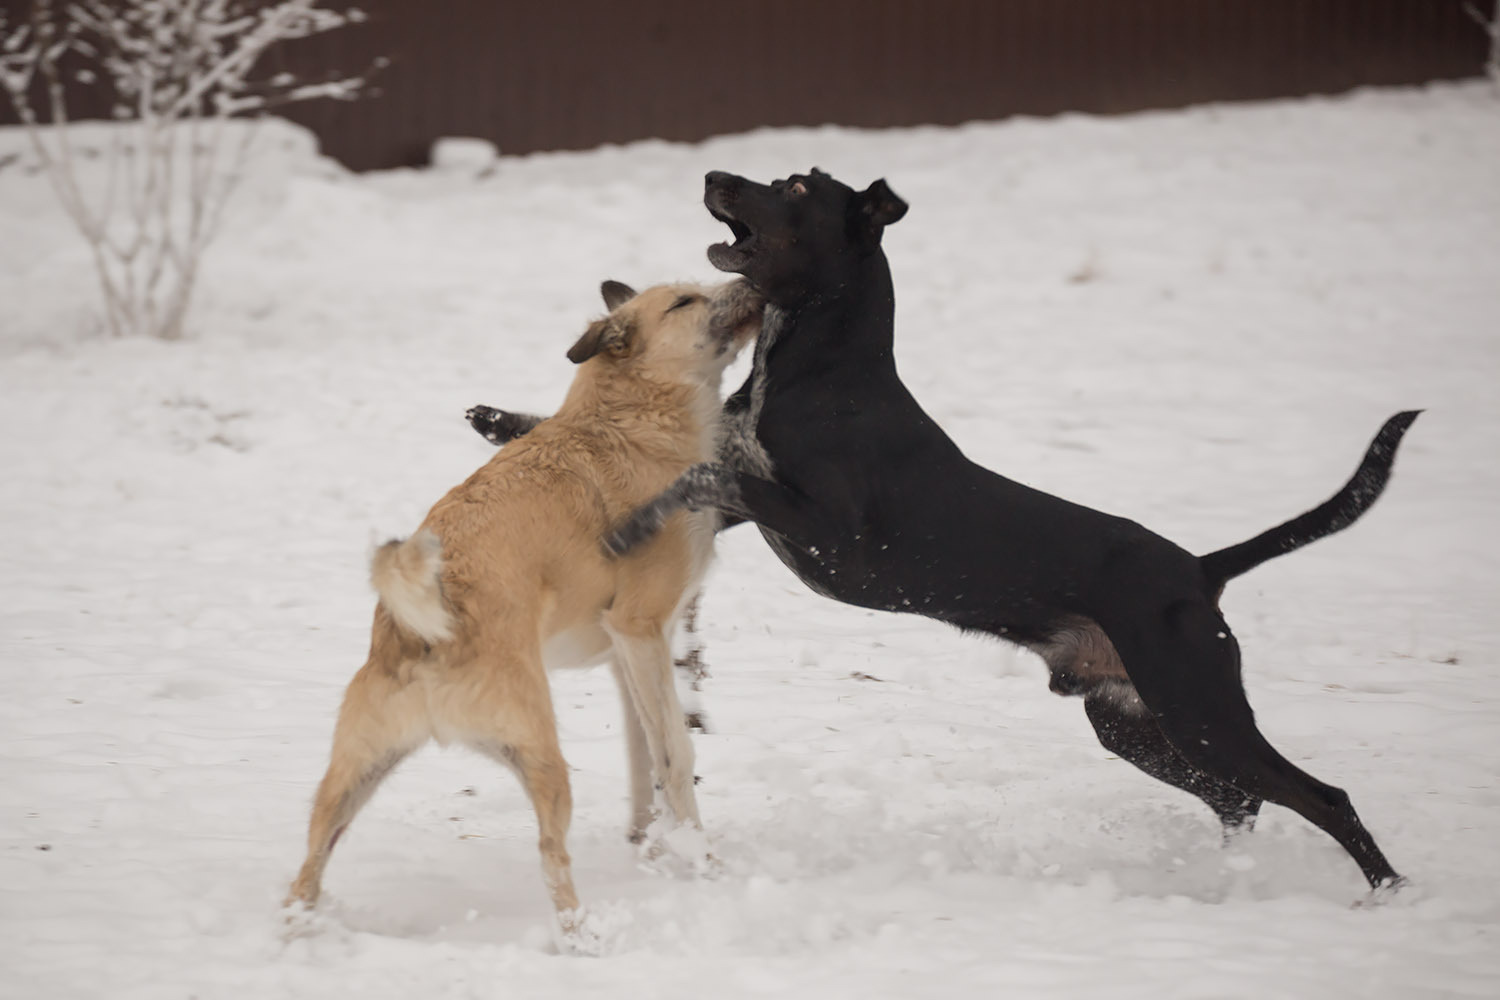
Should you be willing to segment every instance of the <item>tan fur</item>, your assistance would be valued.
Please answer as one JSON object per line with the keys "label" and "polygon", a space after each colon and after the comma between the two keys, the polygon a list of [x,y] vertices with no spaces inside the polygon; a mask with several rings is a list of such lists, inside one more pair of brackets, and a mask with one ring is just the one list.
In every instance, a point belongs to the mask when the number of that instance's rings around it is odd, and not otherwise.
{"label": "tan fur", "polygon": [[[714,514],[679,513],[654,542],[620,560],[606,556],[600,541],[612,525],[672,483],[690,464],[711,459],[722,369],[759,327],[759,310],[740,282],[717,288],[658,286],[630,299],[589,330],[569,354],[583,362],[558,413],[506,447],[432,508],[415,536],[377,551],[371,573],[379,594],[369,658],[348,687],[335,731],[331,763],[316,796],[309,832],[309,854],[288,898],[313,904],[332,845],[388,771],[429,738],[468,745],[513,768],[530,796],[538,819],[543,872],[565,935],[577,933],[576,897],[565,840],[571,814],[569,775],[559,747],[546,669],[611,661],[622,691],[631,768],[632,834],[640,834],[651,819],[653,779],[676,822],[700,824],[693,788],[693,754],[673,685],[669,632],[711,555]],[[667,310],[684,295],[696,297],[689,306]]]}
{"label": "tan fur", "polygon": [[440,581],[442,564],[440,539],[429,530],[423,529],[405,541],[391,541],[380,547],[371,559],[371,582],[385,607],[400,626],[431,644],[453,639],[453,622],[442,599]]}
{"label": "tan fur", "polygon": [[1035,648],[1053,670],[1064,670],[1083,681],[1112,680],[1129,681],[1128,676],[1116,650],[1103,630],[1093,620],[1080,616],[1071,616],[1053,626],[1046,643],[1037,644]]}
{"label": "tan fur", "polygon": [[1093,695],[1109,697],[1120,709],[1134,713],[1142,713],[1146,711],[1112,642],[1097,623],[1083,616],[1070,616],[1055,625],[1045,641],[1029,644],[1031,648],[1043,658],[1053,675],[1052,689],[1061,693],[1070,693],[1077,689],[1087,690]]}

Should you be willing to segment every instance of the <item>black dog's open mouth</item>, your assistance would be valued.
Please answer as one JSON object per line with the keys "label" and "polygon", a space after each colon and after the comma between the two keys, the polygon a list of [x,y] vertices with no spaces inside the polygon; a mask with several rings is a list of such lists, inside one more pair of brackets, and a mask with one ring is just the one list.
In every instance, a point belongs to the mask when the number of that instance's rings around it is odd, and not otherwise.
{"label": "black dog's open mouth", "polygon": [[724,242],[710,246],[707,251],[708,259],[713,266],[722,271],[737,272],[748,263],[755,243],[755,234],[748,225],[732,217],[723,208],[709,203],[708,208],[714,218],[728,225],[734,238],[733,243]]}

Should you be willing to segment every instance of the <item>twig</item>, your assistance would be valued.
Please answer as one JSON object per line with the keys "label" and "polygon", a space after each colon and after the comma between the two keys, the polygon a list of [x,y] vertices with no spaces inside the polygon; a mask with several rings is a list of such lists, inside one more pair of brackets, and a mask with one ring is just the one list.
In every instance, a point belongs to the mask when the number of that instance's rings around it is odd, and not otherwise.
{"label": "twig", "polygon": [[[249,121],[232,148],[225,149],[225,128],[229,118],[254,118],[271,107],[318,98],[349,99],[360,94],[368,74],[308,83],[283,75],[253,83],[248,76],[266,50],[285,39],[307,37],[362,19],[355,11],[341,13],[316,7],[317,0],[73,0],[59,11],[53,0],[35,0],[30,21],[14,26],[0,10],[0,83],[14,106],[28,139],[62,206],[89,245],[103,293],[107,324],[113,334],[144,332],[169,339],[179,336],[202,256],[220,227],[226,207],[243,176],[255,130]],[[105,183],[97,213],[83,193],[59,59],[69,53],[87,63],[89,74],[104,76],[113,87],[118,122],[109,133]],[[50,127],[44,132],[32,102],[38,81]],[[214,119],[206,137],[202,128],[204,118]]]}

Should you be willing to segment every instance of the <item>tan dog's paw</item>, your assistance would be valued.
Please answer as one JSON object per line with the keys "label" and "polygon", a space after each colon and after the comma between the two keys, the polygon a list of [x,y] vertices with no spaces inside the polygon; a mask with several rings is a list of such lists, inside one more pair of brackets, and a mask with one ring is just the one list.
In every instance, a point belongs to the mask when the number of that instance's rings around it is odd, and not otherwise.
{"label": "tan dog's paw", "polygon": [[557,912],[556,945],[560,954],[584,957],[600,957],[604,951],[604,941],[586,907],[581,906],[575,909]]}

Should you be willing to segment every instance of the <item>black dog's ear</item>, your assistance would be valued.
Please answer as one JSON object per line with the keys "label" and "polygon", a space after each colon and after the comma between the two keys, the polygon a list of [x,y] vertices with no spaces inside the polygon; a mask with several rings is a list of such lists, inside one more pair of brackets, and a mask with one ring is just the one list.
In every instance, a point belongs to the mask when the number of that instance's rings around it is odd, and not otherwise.
{"label": "black dog's ear", "polygon": [[611,311],[630,299],[635,297],[637,293],[631,286],[615,280],[606,280],[601,285],[600,289],[602,297],[607,309]]}
{"label": "black dog's ear", "polygon": [[617,359],[629,353],[635,328],[633,322],[620,320],[614,317],[606,317],[592,323],[581,337],[567,352],[567,358],[575,364],[580,364],[603,352]]}
{"label": "black dog's ear", "polygon": [[863,220],[876,230],[898,222],[907,213],[908,205],[888,187],[884,178],[875,181],[864,191],[856,196],[858,211]]}

